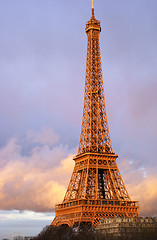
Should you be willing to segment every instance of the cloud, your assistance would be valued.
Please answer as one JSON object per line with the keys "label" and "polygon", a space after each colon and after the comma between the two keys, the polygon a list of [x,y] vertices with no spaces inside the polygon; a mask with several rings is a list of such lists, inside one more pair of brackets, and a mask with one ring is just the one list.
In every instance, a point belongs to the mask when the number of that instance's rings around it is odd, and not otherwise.
{"label": "cloud", "polygon": [[32,212],[34,211],[21,211],[17,210],[7,211],[1,210],[0,213],[0,221],[17,220],[40,220],[38,219],[47,220],[52,220],[52,213]]}
{"label": "cloud", "polygon": [[128,159],[124,158],[125,159],[121,159],[121,161],[119,165],[122,170],[122,177],[126,186],[130,196],[133,201],[139,201],[140,210],[140,214],[143,216],[157,216],[157,174],[154,174],[154,171],[149,169],[149,172],[147,169],[143,168],[136,168],[133,161],[129,161]]}
{"label": "cloud", "polygon": [[[12,138],[4,147],[0,149],[0,208],[4,210],[9,210],[13,209],[34,211],[39,212],[47,212],[54,211],[55,204],[62,202],[74,167],[74,161],[72,160],[75,150],[69,150],[67,146],[59,145],[50,146],[48,140],[46,146],[46,139],[49,139],[49,133],[42,129],[41,132],[35,132],[27,134],[27,137],[29,134],[30,143],[42,138],[42,133],[44,137],[44,141],[38,145],[33,146],[29,155],[22,155],[22,145],[17,137]],[[149,216],[153,215],[157,215],[157,191],[156,187],[157,183],[157,175],[153,170],[138,166],[140,165],[135,163],[137,160],[126,158],[121,158],[118,163],[122,176],[132,200],[136,200],[140,202],[140,214]],[[54,139],[57,139],[55,134],[50,136],[54,136]],[[46,132],[48,133],[48,138],[46,136]],[[53,131],[49,130],[52,134]]]}
{"label": "cloud", "polygon": [[[62,202],[68,183],[71,174],[73,169],[73,154],[68,153],[67,147],[61,145],[51,148],[49,146],[43,145],[33,148],[29,156],[23,156],[21,152],[22,147],[18,143],[17,145],[18,139],[16,138],[12,138],[5,147],[0,150],[0,157],[1,161],[0,170],[0,208],[4,210],[18,209],[19,210],[31,210],[40,212],[49,211],[53,211],[56,203]],[[37,137],[33,134],[33,140],[39,136],[41,137],[41,134],[37,133]]]}
{"label": "cloud", "polygon": [[0,211],[0,239],[11,239],[13,240],[15,236],[34,236],[38,234],[43,228],[43,226],[49,225],[52,221],[54,214],[50,213],[39,213],[31,211],[17,211],[19,210],[8,211],[4,210],[6,211]]}
{"label": "cloud", "polygon": [[27,136],[28,140],[30,140],[35,143],[38,143],[47,145],[51,146],[57,143],[58,143],[59,139],[59,136],[54,132],[52,128],[48,127],[44,127],[41,129],[42,130],[37,132],[33,130],[28,131]]}
{"label": "cloud", "polygon": [[132,197],[132,199],[136,199],[139,200],[140,208],[140,212],[142,216],[157,216],[157,179],[157,175],[153,175],[145,178],[141,181],[136,183],[137,184],[131,184],[133,183],[128,184],[128,189]]}

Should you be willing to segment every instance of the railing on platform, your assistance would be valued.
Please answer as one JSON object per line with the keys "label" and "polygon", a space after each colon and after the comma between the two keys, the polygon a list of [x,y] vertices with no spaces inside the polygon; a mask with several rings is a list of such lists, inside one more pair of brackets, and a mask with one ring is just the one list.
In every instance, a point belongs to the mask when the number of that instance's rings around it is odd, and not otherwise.
{"label": "railing on platform", "polygon": [[74,206],[84,206],[88,205],[87,206],[91,205],[92,207],[92,205],[97,206],[118,206],[116,207],[120,206],[137,207],[139,207],[139,202],[137,201],[128,201],[112,200],[91,200],[82,199],[78,200],[75,200],[67,202],[60,204],[55,205],[56,209],[68,208]]}

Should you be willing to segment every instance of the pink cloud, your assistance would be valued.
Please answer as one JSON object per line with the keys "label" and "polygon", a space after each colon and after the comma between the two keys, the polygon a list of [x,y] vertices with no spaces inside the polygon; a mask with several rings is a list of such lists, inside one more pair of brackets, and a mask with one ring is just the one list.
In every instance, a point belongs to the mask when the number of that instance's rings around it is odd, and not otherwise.
{"label": "pink cloud", "polygon": [[139,201],[140,207],[140,214],[143,216],[157,216],[157,174],[156,174],[149,172],[149,175],[147,175],[147,169],[143,168],[135,169],[134,166],[134,162],[129,162],[129,160],[127,159],[122,159],[119,165],[122,170],[122,177],[126,185],[128,191],[132,200]]}
{"label": "pink cloud", "polygon": [[[56,146],[42,145],[33,148],[29,156],[23,156],[21,153],[22,146],[16,142],[19,140],[15,137],[10,140],[7,145],[0,149],[0,205],[1,209],[6,210],[14,209],[21,210],[31,210],[40,212],[53,211],[56,204],[62,202],[66,190],[74,167],[73,155],[74,149],[71,154],[67,154],[67,147],[60,145]],[[136,200],[140,201],[140,215],[157,215],[157,174],[152,171],[148,173],[145,168],[135,168],[134,162],[127,159],[119,159],[118,164],[123,178],[132,200]],[[37,137],[41,134],[37,133]],[[36,138],[35,133],[34,134],[34,138]]]}
{"label": "pink cloud", "polygon": [[33,149],[31,156],[21,156],[20,146],[16,143],[17,139],[15,138],[10,140],[8,144],[4,148],[0,150],[0,157],[1,161],[6,163],[0,168],[0,205],[1,209],[7,210],[12,209],[24,210],[45,211],[50,211],[54,210],[55,204],[59,202],[62,202],[70,176],[72,172],[74,162],[72,161],[73,154],[67,155],[67,151],[65,147],[61,146],[58,146],[59,152],[56,151],[57,147],[52,149],[47,146],[43,146]]}
{"label": "pink cloud", "polygon": [[27,136],[28,140],[30,140],[35,143],[45,144],[46,145],[50,145],[50,146],[55,144],[59,142],[59,136],[54,132],[52,128],[48,127],[44,127],[41,129],[42,130],[37,132],[33,130],[28,131]]}

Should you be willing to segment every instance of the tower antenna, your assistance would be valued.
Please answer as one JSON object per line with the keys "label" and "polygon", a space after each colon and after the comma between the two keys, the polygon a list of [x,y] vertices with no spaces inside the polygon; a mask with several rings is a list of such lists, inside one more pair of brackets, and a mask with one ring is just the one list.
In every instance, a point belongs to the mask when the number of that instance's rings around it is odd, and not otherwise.
{"label": "tower antenna", "polygon": [[92,0],[92,14],[94,17],[94,0]]}

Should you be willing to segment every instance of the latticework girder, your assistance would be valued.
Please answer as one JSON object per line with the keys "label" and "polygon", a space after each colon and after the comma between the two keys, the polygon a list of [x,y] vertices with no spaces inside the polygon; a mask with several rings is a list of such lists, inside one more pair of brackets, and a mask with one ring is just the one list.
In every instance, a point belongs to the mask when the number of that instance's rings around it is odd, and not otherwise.
{"label": "latticework girder", "polygon": [[94,226],[99,222],[100,218],[104,218],[117,216],[122,217],[131,217],[139,215],[138,211],[139,209],[138,202],[131,200],[125,186],[116,163],[117,155],[113,154],[108,125],[105,103],[103,83],[100,52],[99,35],[101,30],[100,26],[100,22],[95,19],[94,14],[94,9],[92,9],[92,16],[86,26],[86,31],[88,40],[87,49],[86,75],[85,82],[84,104],[80,139],[78,153],[74,159],[75,163],[74,169],[62,204],[58,204],[55,211],[56,215],[52,225],[68,224],[70,226],[82,223],[89,223]]}
{"label": "latticework girder", "polygon": [[96,20],[93,14],[89,22],[87,23],[86,30],[88,40],[87,49],[86,72],[85,82],[84,103],[81,132],[79,145],[78,154],[81,154],[87,152],[108,152],[113,153],[110,137],[108,125],[107,118],[105,103],[104,91],[102,73],[101,59],[100,50],[99,35],[101,30],[100,26],[100,22]]}
{"label": "latticework girder", "polygon": [[109,154],[87,153],[80,156],[74,157],[75,165],[74,169],[67,191],[65,195],[64,202],[70,201],[74,199],[76,200],[85,199],[96,199],[94,200],[103,199],[107,199],[120,200],[131,201],[128,193],[123,182],[118,169],[116,162],[116,154]]}
{"label": "latticework girder", "polygon": [[83,200],[76,200],[78,201],[73,200],[66,203],[58,204],[56,207],[56,216],[52,224],[56,226],[64,224],[71,226],[78,224],[78,226],[81,222],[86,223],[91,223],[91,225],[96,226],[99,222],[101,218],[108,218],[117,216],[120,217],[130,217],[137,216],[138,214],[138,202],[129,201],[109,200],[85,200],[81,199]]}

